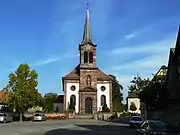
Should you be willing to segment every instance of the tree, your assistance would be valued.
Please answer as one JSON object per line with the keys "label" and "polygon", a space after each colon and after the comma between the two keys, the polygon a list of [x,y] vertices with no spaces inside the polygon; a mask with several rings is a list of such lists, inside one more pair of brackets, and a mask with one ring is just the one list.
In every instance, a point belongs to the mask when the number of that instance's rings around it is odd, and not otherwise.
{"label": "tree", "polygon": [[120,84],[119,83],[115,76],[111,75],[109,75],[113,78],[112,87],[112,97],[113,107],[113,111],[118,112],[119,112],[123,111],[123,107],[122,103],[123,99],[123,95],[121,91],[123,90],[123,86]]}
{"label": "tree", "polygon": [[135,76],[131,82],[129,83],[131,83],[129,87],[128,85],[129,91],[130,92],[131,92],[135,90],[138,92],[139,92],[145,89],[145,87],[149,85],[150,81],[150,79],[148,78],[142,78],[138,75],[136,76]]}
{"label": "tree", "polygon": [[165,80],[160,80],[155,77],[151,80],[151,81],[148,86],[144,88],[144,90],[140,92],[139,96],[142,102],[143,101],[145,102],[147,107],[149,108],[150,106],[150,108],[159,107],[163,107],[163,105],[161,104],[165,103],[166,98],[167,94],[165,86]]}
{"label": "tree", "polygon": [[48,111],[49,112],[53,112],[54,110],[54,105],[53,104],[56,100],[58,96],[56,93],[46,93],[43,98],[43,103],[44,109]]}
{"label": "tree", "polygon": [[37,82],[38,75],[36,71],[35,70],[31,70],[28,64],[20,64],[15,72],[9,74],[9,82],[6,88],[3,89],[9,94],[9,97],[6,102],[10,107],[14,108],[18,112],[21,114],[21,116],[20,120],[22,120],[22,114],[25,111],[29,108],[30,108],[41,103],[42,103],[42,99],[41,95],[38,91],[37,89],[38,81]]}
{"label": "tree", "polygon": [[131,102],[130,109],[130,110],[134,112],[135,110],[136,112],[137,108],[134,102]]}

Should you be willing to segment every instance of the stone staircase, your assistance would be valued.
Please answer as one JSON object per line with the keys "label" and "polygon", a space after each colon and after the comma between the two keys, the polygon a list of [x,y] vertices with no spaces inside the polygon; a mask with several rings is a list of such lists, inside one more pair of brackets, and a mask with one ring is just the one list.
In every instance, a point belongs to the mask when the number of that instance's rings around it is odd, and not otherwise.
{"label": "stone staircase", "polygon": [[74,118],[77,119],[93,119],[94,118],[93,114],[76,114]]}

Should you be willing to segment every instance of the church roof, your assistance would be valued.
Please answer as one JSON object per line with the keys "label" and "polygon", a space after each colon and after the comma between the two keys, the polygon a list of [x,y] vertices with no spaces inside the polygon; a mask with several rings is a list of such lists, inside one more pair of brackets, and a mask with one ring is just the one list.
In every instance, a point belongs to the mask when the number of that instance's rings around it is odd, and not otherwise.
{"label": "church roof", "polygon": [[[80,79],[80,65],[78,65],[73,71],[63,77],[63,79]],[[96,73],[98,82],[99,81],[108,81],[114,79],[112,77],[106,74],[98,68],[97,67],[97,72]]]}
{"label": "church roof", "polygon": [[97,80],[100,81],[105,81],[112,80],[114,79],[110,76],[106,74],[102,71],[99,69],[98,68],[97,76]]}
{"label": "church roof", "polygon": [[62,78],[65,79],[79,79],[80,77],[80,70],[79,72],[80,65],[76,66],[74,70],[68,74],[67,74]]}

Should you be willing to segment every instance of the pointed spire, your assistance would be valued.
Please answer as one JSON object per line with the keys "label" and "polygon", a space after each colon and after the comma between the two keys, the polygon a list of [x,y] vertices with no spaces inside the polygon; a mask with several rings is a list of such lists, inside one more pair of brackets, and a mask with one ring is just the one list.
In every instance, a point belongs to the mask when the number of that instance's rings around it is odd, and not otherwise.
{"label": "pointed spire", "polygon": [[84,28],[83,40],[82,40],[81,44],[87,43],[88,42],[93,44],[92,39],[91,30],[90,25],[90,21],[89,8],[88,9],[89,4],[87,2],[86,16]]}

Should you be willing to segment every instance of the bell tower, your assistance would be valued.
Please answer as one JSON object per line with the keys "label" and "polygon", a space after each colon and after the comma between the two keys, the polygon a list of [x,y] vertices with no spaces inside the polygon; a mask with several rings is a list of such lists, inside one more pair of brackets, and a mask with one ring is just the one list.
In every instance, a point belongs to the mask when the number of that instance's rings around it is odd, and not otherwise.
{"label": "bell tower", "polygon": [[90,16],[88,7],[87,6],[86,12],[86,16],[84,28],[83,38],[81,43],[79,44],[80,60],[80,67],[89,68],[96,68],[96,45],[93,43],[92,38],[90,24]]}

